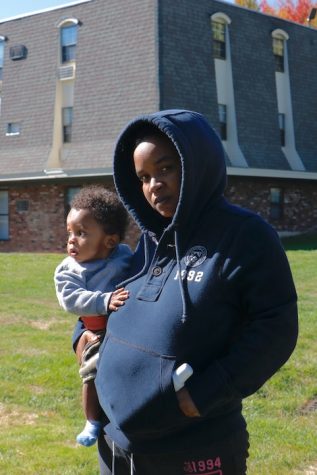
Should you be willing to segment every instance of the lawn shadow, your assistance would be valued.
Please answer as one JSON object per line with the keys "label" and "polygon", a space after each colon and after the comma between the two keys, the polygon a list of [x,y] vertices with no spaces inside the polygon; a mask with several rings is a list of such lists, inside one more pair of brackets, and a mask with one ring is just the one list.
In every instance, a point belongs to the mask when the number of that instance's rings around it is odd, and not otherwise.
{"label": "lawn shadow", "polygon": [[300,234],[295,236],[281,237],[281,241],[283,246],[286,251],[307,250],[317,250],[317,232],[315,231],[307,233]]}

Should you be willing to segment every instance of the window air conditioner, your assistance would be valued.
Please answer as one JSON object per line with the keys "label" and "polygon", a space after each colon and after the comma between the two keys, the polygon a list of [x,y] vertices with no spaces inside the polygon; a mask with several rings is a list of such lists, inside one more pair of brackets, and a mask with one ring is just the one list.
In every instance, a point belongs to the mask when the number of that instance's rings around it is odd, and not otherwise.
{"label": "window air conditioner", "polygon": [[62,66],[61,65],[58,69],[58,79],[63,80],[67,80],[74,79],[75,77],[75,66],[73,63],[72,65]]}
{"label": "window air conditioner", "polygon": [[18,45],[10,47],[9,53],[10,57],[12,60],[16,60],[25,59],[27,56],[27,48],[23,45]]}

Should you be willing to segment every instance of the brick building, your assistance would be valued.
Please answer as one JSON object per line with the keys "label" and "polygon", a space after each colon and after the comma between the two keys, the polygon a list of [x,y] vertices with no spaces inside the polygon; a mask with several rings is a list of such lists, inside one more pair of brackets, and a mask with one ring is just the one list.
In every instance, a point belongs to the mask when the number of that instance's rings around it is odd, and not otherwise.
{"label": "brick building", "polygon": [[[115,139],[125,123],[138,114],[169,108],[187,108],[202,112],[219,132],[227,153],[228,186],[226,193],[231,201],[254,210],[274,225],[278,231],[287,233],[308,231],[317,227],[317,93],[316,30],[216,0],[81,0],[64,6],[0,21],[0,252],[23,251],[65,251],[65,217],[71,197],[85,183],[102,183],[112,189],[112,152]],[[133,224],[126,239],[134,245],[138,232]]]}

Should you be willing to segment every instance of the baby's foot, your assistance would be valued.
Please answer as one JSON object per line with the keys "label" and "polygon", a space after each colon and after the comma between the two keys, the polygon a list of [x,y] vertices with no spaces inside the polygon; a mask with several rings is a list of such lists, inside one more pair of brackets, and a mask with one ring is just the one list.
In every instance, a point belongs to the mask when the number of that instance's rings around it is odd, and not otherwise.
{"label": "baby's foot", "polygon": [[84,446],[88,447],[96,443],[96,441],[98,438],[100,431],[101,427],[101,423],[98,421],[91,421],[87,420],[85,426],[83,430],[80,434],[78,434],[76,439],[78,443]]}

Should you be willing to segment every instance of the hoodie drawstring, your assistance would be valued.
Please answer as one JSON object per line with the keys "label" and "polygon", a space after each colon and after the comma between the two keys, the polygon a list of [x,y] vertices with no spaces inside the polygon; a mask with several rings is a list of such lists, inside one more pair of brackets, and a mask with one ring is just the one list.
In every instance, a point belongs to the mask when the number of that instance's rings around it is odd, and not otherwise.
{"label": "hoodie drawstring", "polygon": [[130,458],[130,475],[133,475],[134,473],[134,458],[133,453],[131,453]]}
{"label": "hoodie drawstring", "polygon": [[112,475],[115,475],[115,445],[113,440],[112,442],[112,470],[111,468],[112,472],[111,471]]}
{"label": "hoodie drawstring", "polygon": [[178,234],[176,229],[174,230],[175,250],[176,256],[177,266],[179,277],[179,282],[180,290],[182,301],[182,315],[181,319],[182,323],[185,323],[187,319],[188,315],[187,314],[187,305],[185,292],[183,279],[182,277],[182,273],[180,260],[179,249]]}
{"label": "hoodie drawstring", "polygon": [[[113,440],[112,443],[112,466],[111,471],[112,475],[115,475],[115,444]],[[132,453],[131,452],[129,456],[130,466],[130,475],[134,475],[135,474],[134,459],[134,454]]]}

